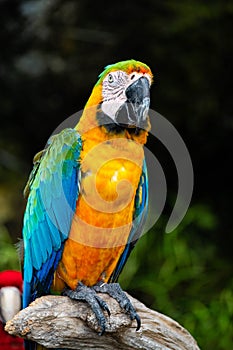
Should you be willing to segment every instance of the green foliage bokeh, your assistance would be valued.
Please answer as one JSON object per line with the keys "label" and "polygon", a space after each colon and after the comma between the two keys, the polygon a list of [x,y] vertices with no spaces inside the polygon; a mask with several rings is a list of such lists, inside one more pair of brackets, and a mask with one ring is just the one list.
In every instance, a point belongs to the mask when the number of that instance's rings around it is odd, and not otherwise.
{"label": "green foliage bokeh", "polygon": [[18,253],[17,252],[16,247],[13,243],[8,231],[7,231],[6,227],[2,226],[0,226],[0,271],[7,270],[20,270],[20,266]]}
{"label": "green foliage bokeh", "polygon": [[129,266],[124,270],[120,280],[122,285],[128,290],[139,295],[147,305],[169,316],[178,321],[189,330],[203,348],[208,349],[214,348],[223,350],[230,349],[233,339],[233,284],[232,267],[217,256],[215,245],[209,243],[207,239],[195,236],[195,232],[199,231],[204,235],[208,235],[217,224],[215,217],[208,207],[198,205],[190,208],[180,226],[169,234],[164,234],[160,226],[164,227],[162,220],[151,230],[141,238],[130,258]]}

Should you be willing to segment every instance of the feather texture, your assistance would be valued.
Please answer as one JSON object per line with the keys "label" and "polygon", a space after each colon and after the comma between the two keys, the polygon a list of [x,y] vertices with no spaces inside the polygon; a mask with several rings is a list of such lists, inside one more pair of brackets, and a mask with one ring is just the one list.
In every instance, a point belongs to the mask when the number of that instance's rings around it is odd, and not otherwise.
{"label": "feather texture", "polygon": [[139,184],[136,194],[135,198],[135,202],[133,218],[133,223],[131,231],[129,236],[128,241],[123,252],[113,273],[110,278],[110,282],[116,282],[129,256],[137,241],[142,233],[143,226],[145,222],[147,216],[148,208],[148,179],[147,168],[145,159],[144,158],[142,173]]}
{"label": "feather texture", "polygon": [[60,134],[53,136],[46,151],[42,153],[40,159],[36,163],[29,179],[28,187],[30,191],[24,218],[23,236],[24,240],[24,293],[23,304],[25,308],[32,300],[41,295],[49,293],[54,273],[61,258],[65,241],[68,237],[72,220],[76,206],[76,201],[78,194],[78,174],[80,165],[78,161],[82,145],[80,136],[74,129],[65,129]]}

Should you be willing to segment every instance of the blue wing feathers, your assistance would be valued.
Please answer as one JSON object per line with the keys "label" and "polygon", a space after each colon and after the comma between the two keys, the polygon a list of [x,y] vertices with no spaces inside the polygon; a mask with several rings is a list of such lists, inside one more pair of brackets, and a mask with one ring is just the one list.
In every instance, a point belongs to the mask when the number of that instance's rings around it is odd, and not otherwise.
{"label": "blue wing feathers", "polygon": [[39,242],[39,235],[34,235],[32,240],[31,241],[31,249],[33,253],[31,257],[33,267],[37,270],[39,270],[41,267],[41,263],[43,263],[43,262],[40,245]]}
{"label": "blue wing feathers", "polygon": [[52,248],[52,249],[57,250],[60,248],[60,244],[61,244],[60,240],[57,239],[57,232],[56,228],[52,222],[51,221],[49,217],[50,216],[46,216],[44,223],[43,222],[44,227],[43,234],[44,232],[45,239],[49,240],[51,244]]}
{"label": "blue wing feathers", "polygon": [[24,254],[24,266],[27,266],[27,269],[24,269],[24,281],[30,281],[32,274],[33,267],[32,267],[31,250],[31,245],[26,243],[26,245],[24,242],[24,251],[27,251],[27,254]]}
{"label": "blue wing feathers", "polygon": [[78,161],[82,145],[81,139],[77,132],[73,129],[65,129],[59,134],[52,137],[50,141],[47,149],[40,158],[40,163],[36,162],[35,166],[29,179],[30,192],[24,218],[23,236],[24,240],[24,308],[38,296],[49,293],[50,287],[53,279],[53,275],[61,258],[63,250],[64,242],[68,237],[71,224],[75,209],[78,192],[78,181],[79,163]]}
{"label": "blue wing feathers", "polygon": [[37,271],[35,275],[35,279],[40,286],[40,283],[42,287],[41,294],[45,294],[49,293],[51,284],[53,279],[53,274],[54,272],[53,267],[58,265],[59,262],[61,258],[62,253],[62,249],[58,250],[60,251],[53,251],[49,259],[43,264],[41,269]]}

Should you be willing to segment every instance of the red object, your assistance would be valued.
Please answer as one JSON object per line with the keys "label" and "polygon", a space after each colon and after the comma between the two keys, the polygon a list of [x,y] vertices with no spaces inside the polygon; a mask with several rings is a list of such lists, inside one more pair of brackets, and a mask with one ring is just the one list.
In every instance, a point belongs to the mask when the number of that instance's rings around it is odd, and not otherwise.
{"label": "red object", "polygon": [[[24,342],[22,338],[12,336],[7,333],[4,329],[4,325],[0,321],[0,350],[24,350]],[[0,288],[9,286],[13,286],[17,287],[20,291],[22,294],[22,275],[19,271],[8,270],[0,272]]]}
{"label": "red object", "polygon": [[4,271],[0,272],[0,288],[9,286],[13,286],[17,287],[20,291],[22,294],[22,285],[23,281],[22,280],[22,276],[21,272],[17,271],[9,270]]}
{"label": "red object", "polygon": [[22,338],[16,337],[9,335],[5,330],[4,332],[4,327],[2,323],[0,321],[0,349],[3,350],[24,350],[24,342]]}

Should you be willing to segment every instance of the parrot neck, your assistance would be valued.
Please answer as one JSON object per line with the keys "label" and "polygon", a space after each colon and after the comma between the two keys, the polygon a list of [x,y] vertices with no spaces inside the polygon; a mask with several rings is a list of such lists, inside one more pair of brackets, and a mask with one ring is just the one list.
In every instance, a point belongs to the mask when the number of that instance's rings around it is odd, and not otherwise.
{"label": "parrot neck", "polygon": [[[75,128],[82,137],[83,141],[86,140],[92,140],[94,144],[96,144],[114,139],[126,139],[131,140],[143,145],[147,142],[148,130],[141,129],[137,132],[132,132],[132,129],[126,129],[114,127],[110,128],[108,123],[107,127],[104,125],[99,125],[97,121],[96,117],[92,118],[87,114],[86,118],[82,118]],[[93,115],[96,116],[96,113]]]}
{"label": "parrot neck", "polygon": [[93,90],[86,104],[79,122],[78,123],[75,127],[76,130],[82,135],[89,131],[91,129],[98,127],[98,122],[96,118],[97,110],[99,105],[102,100],[102,89],[101,85],[96,85],[93,89]]}

